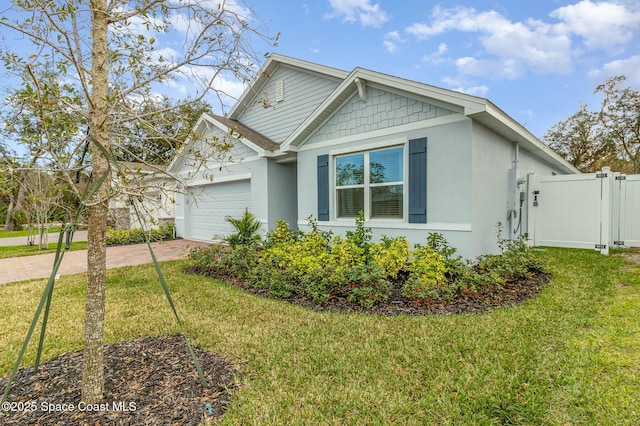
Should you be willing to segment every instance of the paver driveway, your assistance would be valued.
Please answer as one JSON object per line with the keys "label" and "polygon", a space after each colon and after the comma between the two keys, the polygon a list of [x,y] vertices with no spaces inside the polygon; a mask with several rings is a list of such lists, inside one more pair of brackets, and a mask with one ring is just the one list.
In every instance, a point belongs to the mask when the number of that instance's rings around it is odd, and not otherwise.
{"label": "paver driveway", "polygon": [[[49,277],[54,263],[55,253],[4,259],[0,259],[0,284],[31,279],[44,278]],[[107,248],[107,269],[112,268],[150,263],[152,259],[146,244],[138,244],[122,246],[111,246]],[[208,243],[180,239],[169,241],[152,243],[152,247],[156,257],[160,261],[180,259],[186,256],[193,247],[204,246]],[[87,271],[87,250],[82,250],[66,252],[58,272],[61,276],[80,273]]]}

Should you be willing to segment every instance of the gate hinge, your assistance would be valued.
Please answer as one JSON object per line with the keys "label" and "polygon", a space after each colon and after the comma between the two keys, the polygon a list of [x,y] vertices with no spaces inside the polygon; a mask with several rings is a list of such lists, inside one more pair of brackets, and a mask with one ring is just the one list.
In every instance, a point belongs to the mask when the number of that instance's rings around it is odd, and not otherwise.
{"label": "gate hinge", "polygon": [[616,180],[626,180],[626,175],[618,175],[620,176],[616,176],[615,179]]}
{"label": "gate hinge", "polygon": [[618,240],[617,241],[613,241],[613,245],[620,246],[624,246],[624,241]]}
{"label": "gate hinge", "polygon": [[607,178],[608,176],[608,174],[606,173],[596,173],[596,178]]}
{"label": "gate hinge", "polygon": [[605,249],[607,248],[606,244],[595,244],[595,249]]}

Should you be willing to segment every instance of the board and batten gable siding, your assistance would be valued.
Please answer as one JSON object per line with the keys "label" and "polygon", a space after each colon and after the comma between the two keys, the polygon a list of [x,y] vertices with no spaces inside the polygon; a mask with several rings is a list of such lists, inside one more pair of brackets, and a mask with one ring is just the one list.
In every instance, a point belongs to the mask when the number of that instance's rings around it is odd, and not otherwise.
{"label": "board and batten gable siding", "polygon": [[197,152],[207,156],[206,167],[215,168],[219,168],[220,159],[225,158],[224,164],[228,163],[230,158],[233,163],[259,156],[258,153],[247,145],[236,139],[231,140],[229,150],[225,153],[215,152],[215,149],[207,145],[207,140],[213,137],[218,137],[221,144],[229,135],[217,127],[208,129],[204,136],[204,140],[198,140],[187,148],[187,156],[178,169],[178,174],[182,176],[190,175],[193,169],[197,166],[196,162],[203,161],[192,153]]}
{"label": "board and batten gable siding", "polygon": [[[240,116],[238,120],[247,126],[269,138],[277,143],[282,143],[338,86],[342,82],[339,79],[281,64],[262,89],[252,100],[248,101],[250,105]],[[276,102],[276,93],[278,81],[283,83],[284,98],[281,102]]]}
{"label": "board and batten gable siding", "polygon": [[345,137],[391,127],[427,120],[452,114],[456,112],[441,107],[372,87],[367,87],[366,96],[366,102],[362,102],[357,93],[325,123],[314,134],[305,144],[312,144],[340,137]]}

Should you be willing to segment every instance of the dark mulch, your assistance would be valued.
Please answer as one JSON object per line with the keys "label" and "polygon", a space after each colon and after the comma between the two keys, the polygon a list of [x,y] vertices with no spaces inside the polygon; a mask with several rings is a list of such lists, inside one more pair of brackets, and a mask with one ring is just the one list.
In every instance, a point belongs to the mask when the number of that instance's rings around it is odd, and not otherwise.
{"label": "dark mulch", "polygon": [[[443,315],[480,313],[495,309],[515,306],[536,295],[551,279],[551,275],[546,273],[538,272],[533,274],[528,278],[489,287],[478,292],[464,291],[445,298],[432,298],[421,300],[409,300],[401,295],[402,280],[395,282],[392,292],[389,298],[371,308],[366,308],[350,303],[343,297],[333,297],[325,303],[319,304],[299,296],[293,296],[284,300],[290,303],[298,304],[317,311],[358,312],[384,316],[407,315],[417,316],[422,315]],[[220,276],[193,266],[186,268],[185,272],[215,278],[258,295],[269,297],[268,290],[251,288],[245,280],[239,280],[229,276]]]}
{"label": "dark mulch", "polygon": [[[208,419],[215,420],[223,414],[231,400],[230,391],[236,387],[237,369],[218,356],[193,347],[210,387],[202,386],[182,335],[165,338],[154,338],[148,337],[105,346],[105,393],[104,405],[87,407],[80,404],[81,398],[82,353],[78,352],[62,355],[42,364],[37,374],[32,374],[33,368],[22,368],[14,379],[7,401],[14,404],[0,409],[0,424],[5,425],[197,425]],[[8,379],[0,379],[0,392],[4,391]],[[73,404],[72,408],[60,404]]]}

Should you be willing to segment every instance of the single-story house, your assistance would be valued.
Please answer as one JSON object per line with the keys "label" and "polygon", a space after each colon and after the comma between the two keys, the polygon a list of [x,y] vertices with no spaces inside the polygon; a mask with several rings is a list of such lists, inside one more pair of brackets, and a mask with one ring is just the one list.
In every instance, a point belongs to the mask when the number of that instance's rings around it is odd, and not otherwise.
{"label": "single-story house", "polygon": [[176,226],[178,235],[190,239],[209,241],[232,230],[224,220],[225,215],[238,217],[247,209],[263,222],[265,230],[274,229],[277,220],[284,219],[293,227],[306,227],[308,216],[317,219],[321,229],[329,229],[340,235],[354,227],[356,216],[363,210],[367,226],[373,229],[374,237],[405,235],[412,244],[424,244],[429,233],[441,233],[464,257],[497,251],[496,225],[503,223],[503,238],[526,234],[527,175],[575,174],[578,170],[543,143],[489,100],[361,68],[349,72],[276,54],[269,57],[241,97],[226,117],[205,113],[196,125],[196,133],[222,140],[226,137],[231,145],[228,159],[209,158],[207,171],[194,168],[194,157],[206,155],[207,147],[202,140],[187,141],[168,169],[181,177],[184,194],[176,196]]}
{"label": "single-story house", "polygon": [[141,228],[148,229],[168,225],[174,225],[175,183],[165,172],[166,166],[160,165],[153,165],[144,163],[119,161],[117,165],[117,171],[124,179],[137,182],[136,185],[125,185],[125,187],[136,188],[142,188],[142,191],[130,192],[119,192],[117,196],[109,200],[109,207],[108,224],[116,229],[126,229]]}

